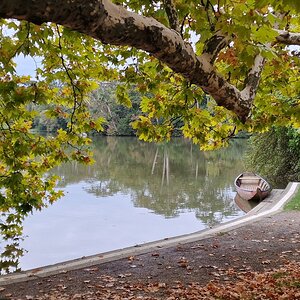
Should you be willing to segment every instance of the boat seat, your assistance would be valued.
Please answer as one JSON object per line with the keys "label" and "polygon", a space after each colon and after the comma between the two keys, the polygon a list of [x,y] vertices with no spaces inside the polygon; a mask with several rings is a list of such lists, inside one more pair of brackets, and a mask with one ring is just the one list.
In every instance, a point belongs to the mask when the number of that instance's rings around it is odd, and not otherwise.
{"label": "boat seat", "polygon": [[244,177],[240,177],[240,179],[247,180],[255,180],[253,179],[258,180],[260,179],[254,176],[242,176]]}
{"label": "boat seat", "polygon": [[260,179],[255,178],[251,177],[253,178],[248,177],[250,178],[245,178],[244,177],[240,178],[240,179],[242,183],[253,184],[258,184]]}

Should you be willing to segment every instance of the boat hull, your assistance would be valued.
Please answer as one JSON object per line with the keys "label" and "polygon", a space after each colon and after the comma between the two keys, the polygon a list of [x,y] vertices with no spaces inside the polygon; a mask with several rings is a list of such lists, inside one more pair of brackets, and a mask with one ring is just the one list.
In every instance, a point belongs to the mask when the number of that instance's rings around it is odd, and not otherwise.
{"label": "boat hull", "polygon": [[264,199],[269,195],[271,191],[271,187],[269,183],[264,179],[258,175],[254,173],[241,173],[235,180],[235,186],[236,190],[240,197],[246,200],[258,200],[262,201]]}

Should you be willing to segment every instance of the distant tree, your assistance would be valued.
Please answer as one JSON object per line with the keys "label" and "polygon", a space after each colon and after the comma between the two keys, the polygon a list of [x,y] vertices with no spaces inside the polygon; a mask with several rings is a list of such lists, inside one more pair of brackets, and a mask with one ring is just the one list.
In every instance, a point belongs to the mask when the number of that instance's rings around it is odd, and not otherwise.
{"label": "distant tree", "polygon": [[141,94],[136,91],[133,86],[128,92],[128,96],[131,103],[130,107],[127,107],[118,103],[117,96],[118,96],[117,92],[119,87],[119,82],[101,82],[97,90],[93,91],[91,95],[89,100],[88,107],[93,117],[104,117],[106,121],[104,127],[104,133],[110,135],[135,135],[135,133],[131,125],[131,124],[138,116],[141,112],[139,108],[140,103],[141,99]]}

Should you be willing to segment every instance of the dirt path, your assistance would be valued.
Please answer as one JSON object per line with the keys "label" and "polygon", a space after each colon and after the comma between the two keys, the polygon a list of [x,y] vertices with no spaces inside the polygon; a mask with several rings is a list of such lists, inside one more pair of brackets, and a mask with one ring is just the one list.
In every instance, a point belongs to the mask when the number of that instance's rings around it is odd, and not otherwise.
{"label": "dirt path", "polygon": [[[160,249],[154,252],[74,271],[67,272],[41,279],[0,287],[0,299],[130,299],[240,299],[238,298],[219,298],[215,296],[209,296],[211,291],[204,292],[212,288],[211,283],[219,283],[232,284],[248,274],[253,275],[255,271],[264,272],[283,266],[288,266],[289,262],[295,262],[291,269],[296,270],[300,264],[300,212],[282,212],[275,215],[223,234],[218,234],[213,237],[196,242],[165,249]],[[300,299],[300,275],[295,281],[299,280],[299,287],[296,283],[293,289],[299,290],[299,296],[294,290],[289,297],[283,299]],[[209,284],[201,293],[196,295],[195,291],[206,285]],[[268,297],[256,299],[277,299]],[[177,293],[185,290],[184,294]]]}

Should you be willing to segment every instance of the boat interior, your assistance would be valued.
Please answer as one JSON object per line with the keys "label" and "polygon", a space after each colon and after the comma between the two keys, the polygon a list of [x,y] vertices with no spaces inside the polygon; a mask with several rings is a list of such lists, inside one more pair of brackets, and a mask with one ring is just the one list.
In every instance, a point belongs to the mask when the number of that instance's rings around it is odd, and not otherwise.
{"label": "boat interior", "polygon": [[250,190],[254,190],[258,187],[259,189],[263,191],[268,190],[269,186],[266,181],[262,180],[262,179],[255,176],[247,175],[239,178],[237,184],[238,182],[239,186],[244,188],[245,189]]}

